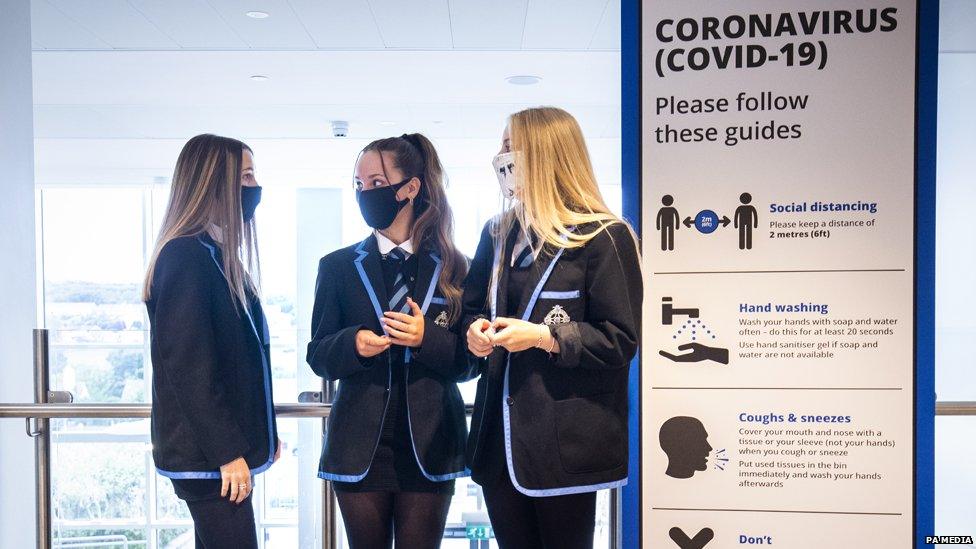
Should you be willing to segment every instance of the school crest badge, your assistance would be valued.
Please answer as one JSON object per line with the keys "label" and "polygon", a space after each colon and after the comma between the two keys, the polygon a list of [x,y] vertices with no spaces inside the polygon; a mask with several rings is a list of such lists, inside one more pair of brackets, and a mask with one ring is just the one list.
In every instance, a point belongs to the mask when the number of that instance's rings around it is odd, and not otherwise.
{"label": "school crest badge", "polygon": [[571,320],[567,312],[559,305],[555,305],[547,314],[544,318],[543,322],[549,326],[569,323]]}
{"label": "school crest badge", "polygon": [[438,326],[446,328],[448,327],[448,316],[446,311],[441,311],[437,317],[435,318],[434,323]]}

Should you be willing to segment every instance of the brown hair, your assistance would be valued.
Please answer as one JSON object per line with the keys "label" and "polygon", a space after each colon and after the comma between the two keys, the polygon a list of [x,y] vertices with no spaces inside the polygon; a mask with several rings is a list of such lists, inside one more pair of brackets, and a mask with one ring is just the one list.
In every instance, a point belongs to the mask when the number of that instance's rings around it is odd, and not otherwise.
{"label": "brown hair", "polygon": [[246,289],[257,293],[259,275],[258,252],[254,220],[244,223],[241,202],[241,169],[244,150],[252,150],[240,140],[208,134],[192,137],[184,146],[177,160],[167,208],[144,281],[142,299],[147,302],[151,296],[153,274],[160,252],[169,241],[180,237],[200,235],[215,228],[220,232],[217,244],[221,251],[223,272],[232,297],[242,306],[247,306]]}
{"label": "brown hair", "polygon": [[448,303],[448,318],[452,323],[460,316],[461,302],[461,283],[466,275],[468,266],[465,257],[454,247],[454,217],[445,193],[445,174],[436,150],[430,140],[421,134],[415,133],[372,141],[359,154],[371,151],[378,152],[385,172],[386,168],[382,152],[391,153],[396,168],[402,172],[405,178],[416,177],[420,180],[420,189],[413,203],[414,219],[409,237],[417,248],[428,247],[439,252],[442,263],[442,270],[437,284]]}

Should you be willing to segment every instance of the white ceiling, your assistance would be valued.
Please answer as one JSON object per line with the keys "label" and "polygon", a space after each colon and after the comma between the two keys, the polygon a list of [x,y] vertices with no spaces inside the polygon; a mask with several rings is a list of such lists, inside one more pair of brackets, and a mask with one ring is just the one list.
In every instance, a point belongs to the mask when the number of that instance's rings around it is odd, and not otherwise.
{"label": "white ceiling", "polygon": [[[421,50],[520,50],[619,51],[620,0],[105,0],[32,0],[33,42],[36,50],[377,50],[400,49]],[[244,14],[249,11],[263,11],[270,15],[264,19],[252,19]]]}
{"label": "white ceiling", "polygon": [[[575,114],[589,137],[619,137],[620,71],[617,52],[517,52],[429,51],[301,52],[261,51],[233,52],[34,52],[35,137],[42,138],[183,138],[206,131],[248,138],[331,138],[330,120],[348,120],[351,137],[372,137],[407,131],[424,131],[440,138],[495,136],[500,133],[507,115],[526,106],[553,103]],[[534,74],[543,78],[536,86],[514,86],[504,79],[512,74]],[[249,78],[256,73],[271,79],[257,83]]]}
{"label": "white ceiling", "polygon": [[[420,130],[437,138],[479,138],[498,135],[508,114],[524,107],[545,104],[559,105],[576,115],[590,138],[620,138],[619,0],[31,0],[34,61],[35,137],[42,139],[183,139],[205,131],[253,139],[330,139],[330,121],[348,120],[352,138],[369,138]],[[534,75],[543,78],[536,86],[515,86],[505,80],[513,75]],[[254,10],[268,12],[269,18],[253,20],[244,13]],[[252,74],[270,77],[266,82],[251,81]]]}

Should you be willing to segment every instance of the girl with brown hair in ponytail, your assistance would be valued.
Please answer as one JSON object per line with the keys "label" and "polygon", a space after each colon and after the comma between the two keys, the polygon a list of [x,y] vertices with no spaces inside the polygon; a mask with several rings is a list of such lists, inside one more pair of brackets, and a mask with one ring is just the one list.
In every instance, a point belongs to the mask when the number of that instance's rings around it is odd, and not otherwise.
{"label": "girl with brown hair in ponytail", "polygon": [[464,446],[467,432],[464,405],[456,383],[470,378],[463,341],[459,337],[461,285],[467,271],[467,260],[453,245],[453,216],[445,195],[443,169],[432,143],[420,133],[377,140],[365,147],[357,159],[354,180],[361,213],[373,232],[363,241],[329,254],[320,260],[307,361],[319,376],[338,383],[318,476],[333,482],[351,549],[388,548],[395,538],[397,547],[439,548],[456,477],[469,475],[464,462]]}

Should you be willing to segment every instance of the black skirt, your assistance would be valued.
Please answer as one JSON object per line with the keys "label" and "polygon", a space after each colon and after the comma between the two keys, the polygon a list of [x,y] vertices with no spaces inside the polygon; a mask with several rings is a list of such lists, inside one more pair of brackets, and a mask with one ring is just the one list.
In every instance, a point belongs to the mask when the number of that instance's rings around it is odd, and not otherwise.
{"label": "black skirt", "polygon": [[392,380],[389,403],[384,418],[382,433],[367,474],[363,479],[357,482],[333,481],[333,487],[338,492],[368,492],[373,491],[394,492],[454,493],[454,480],[442,481],[432,481],[424,476],[418,465],[411,439],[406,403],[406,386],[404,382],[404,354],[402,346],[391,348],[393,364]]}

